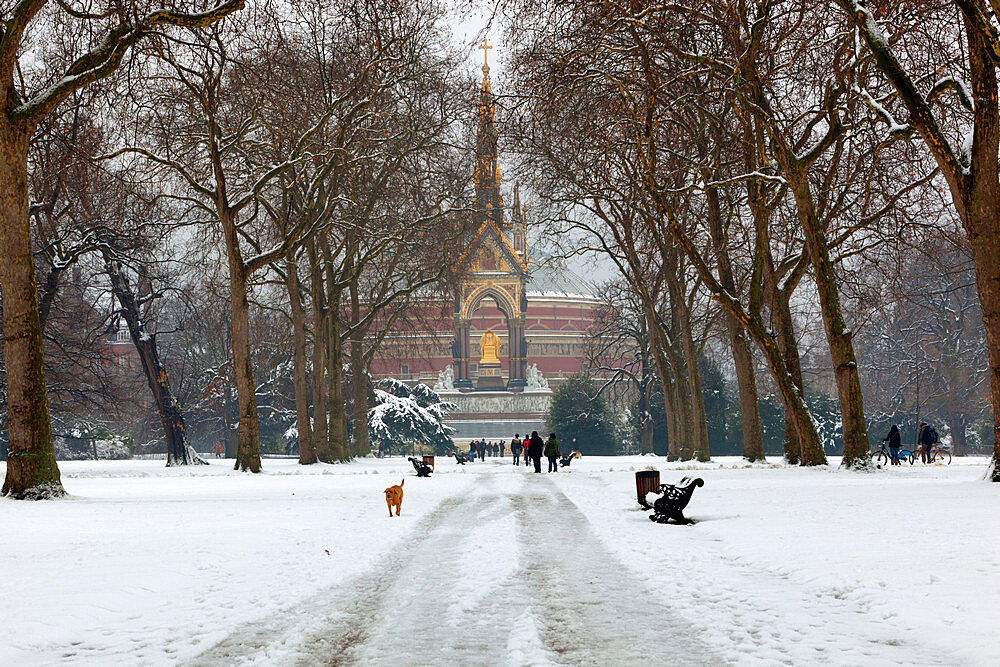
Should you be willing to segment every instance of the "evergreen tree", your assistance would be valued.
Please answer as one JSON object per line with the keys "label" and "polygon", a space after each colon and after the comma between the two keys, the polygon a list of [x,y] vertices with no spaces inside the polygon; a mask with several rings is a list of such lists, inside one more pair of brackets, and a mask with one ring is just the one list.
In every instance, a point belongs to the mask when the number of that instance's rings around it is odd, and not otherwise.
{"label": "evergreen tree", "polygon": [[431,446],[436,455],[444,455],[455,449],[451,435],[453,429],[443,423],[444,415],[457,407],[453,403],[443,402],[437,394],[421,383],[412,388],[402,382],[390,378],[380,382],[381,389],[375,389],[375,405],[368,412],[369,437],[371,442],[380,444],[380,448],[387,452],[402,452],[406,446],[420,445]]}
{"label": "evergreen tree", "polygon": [[565,453],[569,451],[573,437],[577,440],[575,448],[585,455],[613,455],[618,453],[614,439],[614,419],[607,402],[592,382],[582,375],[575,375],[555,390],[547,421],[547,429],[556,433],[560,444],[560,450]]}

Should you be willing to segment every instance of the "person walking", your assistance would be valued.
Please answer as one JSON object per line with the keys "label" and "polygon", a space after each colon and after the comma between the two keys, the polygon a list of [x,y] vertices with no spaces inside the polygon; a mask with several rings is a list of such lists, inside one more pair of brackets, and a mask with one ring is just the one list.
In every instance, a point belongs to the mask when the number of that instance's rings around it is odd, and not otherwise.
{"label": "person walking", "polygon": [[536,431],[532,431],[529,441],[529,447],[528,451],[533,463],[535,473],[541,473],[541,458],[544,448],[544,443]]}
{"label": "person walking", "polygon": [[520,466],[520,458],[523,447],[519,434],[516,434],[511,442],[511,452],[513,459],[513,466]]}
{"label": "person walking", "polygon": [[918,443],[920,446],[920,452],[921,462],[927,464],[931,463],[931,446],[936,443],[938,439],[936,430],[926,422],[921,422],[918,438]]}
{"label": "person walking", "polygon": [[500,441],[499,450],[499,456],[504,458],[505,454],[506,442],[502,440]]}
{"label": "person walking", "polygon": [[470,463],[475,461],[477,448],[477,444],[474,440],[469,446],[468,458]]}
{"label": "person walking", "polygon": [[548,460],[548,472],[558,472],[558,467],[557,458],[559,454],[558,443],[555,433],[551,433],[544,445],[544,454]]}
{"label": "person walking", "polygon": [[530,440],[527,434],[522,442],[523,455],[524,463],[526,467],[529,465],[529,452]]}
{"label": "person walking", "polygon": [[899,451],[901,444],[901,437],[897,425],[892,424],[889,432],[883,442],[887,443],[891,462],[891,465],[901,465],[899,461]]}

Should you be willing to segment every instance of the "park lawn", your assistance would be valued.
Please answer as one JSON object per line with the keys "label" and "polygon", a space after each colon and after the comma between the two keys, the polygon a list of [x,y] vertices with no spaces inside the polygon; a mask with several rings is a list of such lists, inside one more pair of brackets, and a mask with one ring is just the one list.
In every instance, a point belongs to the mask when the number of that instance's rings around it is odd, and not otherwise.
{"label": "park lawn", "polygon": [[[995,664],[992,636],[1000,617],[1000,485],[984,483],[985,459],[956,459],[951,466],[913,466],[857,474],[830,467],[810,469],[745,464],[736,458],[719,458],[708,464],[669,464],[659,457],[586,457],[548,479],[582,512],[603,544],[649,589],[636,596],[656,595],[697,628],[725,660],[741,664],[861,664],[876,659],[880,646],[914,643],[931,664]],[[0,664],[184,663],[242,626],[293,614],[299,602],[378,567],[380,558],[409,537],[445,499],[468,492],[481,476],[528,474],[496,459],[461,467],[441,456],[434,477],[418,480],[406,459],[361,460],[347,465],[299,467],[294,460],[266,460],[263,475],[233,472],[232,461],[213,460],[210,466],[166,469],[161,461],[61,462],[67,499],[35,503],[0,500],[0,566],[5,602],[0,608]],[[697,522],[692,526],[654,525],[636,503],[634,473],[651,465],[660,470],[664,483],[690,474],[705,479],[685,512]],[[406,477],[403,516],[388,518],[382,489]],[[509,536],[496,536],[492,544],[510,544]],[[503,522],[496,530],[517,530]]]}

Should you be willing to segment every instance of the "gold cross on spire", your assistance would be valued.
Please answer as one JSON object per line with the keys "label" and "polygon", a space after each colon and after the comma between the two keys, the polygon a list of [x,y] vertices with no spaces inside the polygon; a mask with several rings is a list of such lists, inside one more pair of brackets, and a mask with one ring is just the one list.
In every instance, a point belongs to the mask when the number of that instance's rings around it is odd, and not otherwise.
{"label": "gold cross on spire", "polygon": [[484,66],[488,66],[488,55],[487,50],[494,48],[486,42],[488,41],[484,36],[484,41],[482,45],[477,48],[484,50]]}

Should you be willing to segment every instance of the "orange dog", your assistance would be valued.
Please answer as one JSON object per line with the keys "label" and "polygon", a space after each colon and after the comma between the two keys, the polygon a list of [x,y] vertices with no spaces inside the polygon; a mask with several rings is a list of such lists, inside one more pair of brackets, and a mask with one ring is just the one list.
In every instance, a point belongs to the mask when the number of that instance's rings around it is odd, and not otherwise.
{"label": "orange dog", "polygon": [[386,500],[390,517],[392,517],[392,511],[394,504],[396,509],[396,516],[400,515],[402,501],[403,499],[403,484],[406,482],[404,478],[399,485],[391,486],[385,489]]}

